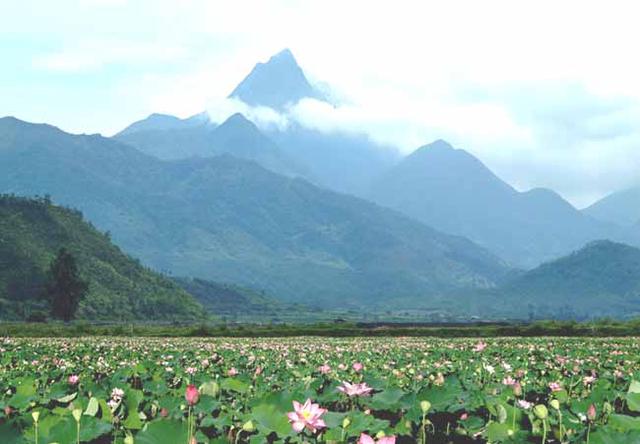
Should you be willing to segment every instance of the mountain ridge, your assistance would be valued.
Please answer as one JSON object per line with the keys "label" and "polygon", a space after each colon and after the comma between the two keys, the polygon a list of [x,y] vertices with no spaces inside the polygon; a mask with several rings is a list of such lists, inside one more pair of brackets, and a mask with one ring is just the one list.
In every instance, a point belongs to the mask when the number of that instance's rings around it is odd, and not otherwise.
{"label": "mountain ridge", "polygon": [[632,226],[640,222],[640,186],[626,189],[609,194],[583,210],[584,213],[599,220],[617,224],[623,226]]}
{"label": "mountain ridge", "polygon": [[497,176],[478,159],[466,151],[454,148],[446,142],[439,141],[423,146],[381,175],[371,188],[367,196],[372,200],[399,211],[441,231],[464,236],[487,248],[517,267],[531,268],[541,263],[567,253],[591,240],[610,236],[615,239],[624,239],[625,233],[615,227],[595,220],[577,210],[554,191],[542,188],[519,192]]}
{"label": "mountain ridge", "polygon": [[502,261],[466,239],[441,233],[392,211],[354,197],[319,188],[304,180],[279,175],[250,162],[228,155],[163,162],[118,141],[97,136],[77,136],[49,131],[26,124],[18,138],[0,134],[0,190],[23,195],[50,193],[54,201],[80,208],[101,230],[109,230],[117,244],[153,268],[181,276],[190,276],[262,289],[282,300],[309,299],[320,305],[351,302],[353,306],[384,304],[393,294],[411,298],[427,298],[454,288],[492,287],[509,271]]}

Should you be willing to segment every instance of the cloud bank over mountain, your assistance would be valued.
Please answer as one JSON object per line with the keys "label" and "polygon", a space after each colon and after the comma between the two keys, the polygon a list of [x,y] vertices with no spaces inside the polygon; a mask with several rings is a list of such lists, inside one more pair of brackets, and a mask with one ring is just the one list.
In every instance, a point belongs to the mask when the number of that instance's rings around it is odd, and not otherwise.
{"label": "cloud bank over mountain", "polygon": [[305,2],[293,5],[285,0],[259,2],[240,1],[223,5],[203,0],[176,1],[164,0],[64,0],[47,5],[33,0],[14,5],[0,16],[0,36],[4,42],[0,51],[5,69],[0,73],[1,115],[12,114],[33,121],[49,121],[71,131],[112,134],[129,122],[157,111],[188,116],[206,109],[232,108],[227,114],[242,110],[224,99],[255,63],[288,46],[293,52],[313,85],[326,81],[339,104],[336,108],[308,99],[275,114],[263,109],[245,109],[243,113],[258,122],[283,125],[292,119],[323,131],[367,132],[374,140],[395,145],[405,152],[442,137],[482,158],[495,172],[520,189],[542,186],[553,188],[581,207],[606,193],[640,182],[637,148],[640,144],[640,62],[634,55],[640,35],[636,22],[640,7],[633,2],[611,1],[604,7],[595,3],[542,1],[524,5],[506,1],[435,3],[408,1],[391,4],[356,1]]}

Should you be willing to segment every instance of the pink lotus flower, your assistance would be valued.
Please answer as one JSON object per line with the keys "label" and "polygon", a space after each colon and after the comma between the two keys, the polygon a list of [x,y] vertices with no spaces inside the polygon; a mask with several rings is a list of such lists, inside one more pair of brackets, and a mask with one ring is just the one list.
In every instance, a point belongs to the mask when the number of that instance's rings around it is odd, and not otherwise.
{"label": "pink lotus flower", "polygon": [[461,414],[460,416],[460,420],[464,421],[468,419],[468,413],[464,412],[466,413]]}
{"label": "pink lotus flower", "polygon": [[373,389],[365,383],[352,384],[345,381],[343,381],[341,386],[338,387],[338,390],[347,395],[351,397],[356,396],[368,396]]}
{"label": "pink lotus flower", "polygon": [[239,373],[237,369],[234,367],[232,367],[228,370],[227,375],[231,377],[235,376]]}
{"label": "pink lotus flower", "polygon": [[363,364],[359,362],[354,362],[352,366],[353,370],[357,372],[361,372],[363,369]]}
{"label": "pink lotus flower", "polygon": [[521,400],[523,399],[517,401],[518,406],[523,409],[528,409],[532,407],[533,405],[533,404],[525,400]]}
{"label": "pink lotus flower", "polygon": [[325,364],[324,364],[319,367],[318,366],[318,371],[322,374],[327,374],[331,371],[331,367],[329,365]]}
{"label": "pink lotus flower", "polygon": [[478,352],[482,352],[487,346],[486,342],[480,341],[474,346],[473,351]]}
{"label": "pink lotus flower", "polygon": [[200,394],[198,390],[195,385],[191,384],[189,384],[185,392],[185,398],[189,406],[192,406],[198,403]]}
{"label": "pink lotus flower", "polygon": [[377,441],[369,435],[362,433],[357,443],[358,444],[395,444],[396,440],[395,436],[386,437],[382,437],[377,440]]}
{"label": "pink lotus flower", "polygon": [[502,381],[504,385],[509,386],[513,386],[518,382],[510,376],[506,376]]}
{"label": "pink lotus flower", "polygon": [[561,385],[559,383],[555,382],[552,382],[548,385],[550,389],[553,392],[561,391],[562,389]]}
{"label": "pink lotus flower", "polygon": [[307,399],[305,403],[301,405],[298,401],[293,401],[294,411],[287,414],[288,418],[294,430],[299,433],[306,428],[314,434],[317,430],[326,427],[324,420],[320,418],[327,410],[319,407],[319,404],[312,403],[311,399]]}
{"label": "pink lotus flower", "polygon": [[70,375],[68,378],[68,384],[72,386],[74,386],[78,384],[80,379],[78,375]]}

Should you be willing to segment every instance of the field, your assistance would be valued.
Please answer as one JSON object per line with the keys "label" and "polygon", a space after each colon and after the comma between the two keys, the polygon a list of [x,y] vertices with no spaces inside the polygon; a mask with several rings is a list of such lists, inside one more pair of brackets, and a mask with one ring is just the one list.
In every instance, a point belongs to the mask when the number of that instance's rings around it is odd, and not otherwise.
{"label": "field", "polygon": [[114,338],[43,339],[4,339],[0,344],[0,443],[5,444],[28,443],[51,444],[90,443],[103,444],[276,443],[446,443],[505,442],[640,443],[640,344],[636,338],[532,338],[443,339],[429,338],[339,338],[298,337],[262,339]]}

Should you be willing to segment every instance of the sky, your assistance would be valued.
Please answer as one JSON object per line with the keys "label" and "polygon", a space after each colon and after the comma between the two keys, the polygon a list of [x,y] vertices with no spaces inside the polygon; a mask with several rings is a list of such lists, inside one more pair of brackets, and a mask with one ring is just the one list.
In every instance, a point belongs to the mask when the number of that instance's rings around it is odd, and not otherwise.
{"label": "sky", "polygon": [[306,100],[290,108],[286,117],[325,131],[349,131],[369,134],[374,140],[407,153],[440,137],[476,155],[499,176],[522,191],[535,187],[550,187],[581,209],[609,192],[640,184],[640,62],[638,55],[640,3],[632,1],[481,1],[266,0],[262,1],[168,0],[23,0],[19,2],[0,1],[0,115],[12,115],[28,121],[50,123],[70,132],[110,135],[155,111],[185,117],[206,109],[218,120],[233,108],[225,98],[258,61],[264,61],[284,48],[290,48],[311,81],[332,94],[338,107]]}

